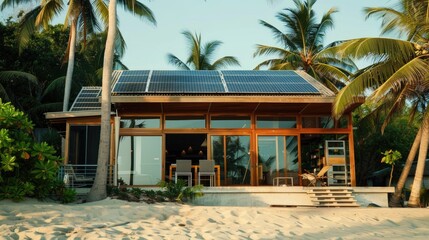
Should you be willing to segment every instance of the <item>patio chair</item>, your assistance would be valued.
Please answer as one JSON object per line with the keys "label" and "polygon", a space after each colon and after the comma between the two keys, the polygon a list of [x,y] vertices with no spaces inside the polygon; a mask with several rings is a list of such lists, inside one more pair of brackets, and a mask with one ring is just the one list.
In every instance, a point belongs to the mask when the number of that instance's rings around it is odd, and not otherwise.
{"label": "patio chair", "polygon": [[187,176],[187,178],[188,186],[192,186],[192,161],[190,160],[176,160],[175,182],[176,184],[179,176]]}
{"label": "patio chair", "polygon": [[201,177],[204,176],[209,176],[209,186],[213,186],[215,181],[215,174],[214,165],[215,165],[213,160],[199,160],[199,165],[198,180],[198,184],[201,184]]}
{"label": "patio chair", "polygon": [[317,174],[311,173],[307,173],[301,174],[301,175],[303,179],[307,179],[309,182],[307,186],[313,186],[315,187],[319,181],[321,184],[321,186],[325,186],[326,185],[324,180],[328,178],[324,175],[328,172],[327,171],[332,167],[328,165],[329,166],[324,166]]}
{"label": "patio chair", "polygon": [[77,187],[82,187],[86,185],[90,182],[94,181],[94,178],[79,174],[75,174],[75,173],[74,169],[72,165],[64,165],[64,182],[67,186],[71,186],[72,188]]}

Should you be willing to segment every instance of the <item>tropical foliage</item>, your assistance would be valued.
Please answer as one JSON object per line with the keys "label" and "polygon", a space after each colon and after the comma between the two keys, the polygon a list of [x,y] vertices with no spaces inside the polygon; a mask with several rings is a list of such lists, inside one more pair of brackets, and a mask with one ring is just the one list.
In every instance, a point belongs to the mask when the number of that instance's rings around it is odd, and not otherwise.
{"label": "tropical foliage", "polygon": [[[429,21],[427,14],[429,7],[427,2],[416,0],[402,0],[400,9],[384,8],[367,8],[368,16],[375,14],[383,19],[384,32],[396,31],[406,33],[408,39],[404,40],[388,38],[364,38],[348,40],[331,51],[339,53],[341,57],[370,60],[371,64],[360,71],[353,77],[353,81],[341,90],[337,96],[333,108],[333,114],[338,117],[344,112],[347,107],[358,101],[357,96],[363,96],[368,90],[372,91],[366,102],[373,104],[373,110],[387,112],[383,129],[392,117],[407,105],[411,106],[410,120],[420,111],[422,117],[419,121],[421,133],[416,136],[415,143],[419,143],[420,147],[413,148],[407,160],[408,167],[403,168],[408,170],[416,154],[418,148],[419,150],[418,163],[410,199],[407,205],[415,207],[419,205],[419,199],[425,160],[427,155],[429,132],[429,115],[427,105],[427,99],[429,92],[429,75],[427,69],[429,69],[429,40],[427,32]],[[399,197],[408,172],[404,172],[401,177],[396,190],[395,198]]]}
{"label": "tropical foliage", "polygon": [[58,185],[56,180],[61,160],[57,155],[53,147],[44,142],[38,144],[32,137],[33,124],[22,111],[18,111],[9,103],[2,103],[0,98],[0,184],[0,199],[11,199],[17,201],[23,200],[26,197],[45,198],[62,187]]}
{"label": "tropical foliage", "polygon": [[173,54],[168,54],[168,61],[180,69],[187,70],[216,70],[224,68],[230,66],[240,66],[239,62],[235,57],[231,56],[225,56],[213,61],[213,58],[218,48],[222,43],[221,41],[211,41],[203,45],[200,34],[191,35],[193,34],[188,31],[181,32],[185,37],[188,42],[189,46],[189,55],[186,61],[181,60]]}
{"label": "tropical foliage", "polygon": [[16,38],[18,34],[18,24],[10,19],[4,24],[0,23],[1,34],[0,41],[0,51],[5,54],[0,54],[0,95],[4,101],[10,101],[17,108],[27,113],[33,122],[38,127],[45,126],[43,113],[47,111],[57,111],[61,109],[62,96],[61,91],[64,87],[61,76],[65,75],[65,71],[61,67],[61,59],[63,55],[64,49],[63,45],[66,44],[68,32],[61,29],[63,25],[48,26],[47,30],[35,34],[20,54],[16,42]]}
{"label": "tropical foliage", "polygon": [[[20,24],[19,45],[21,50],[27,44],[34,32],[46,27],[53,21],[54,17],[59,15],[67,3],[67,9],[64,26],[70,28],[70,32],[65,59],[68,63],[65,81],[65,85],[63,107],[63,111],[68,111],[68,107],[70,96],[74,68],[76,41],[81,38],[85,46],[87,37],[102,30],[100,20],[107,29],[108,23],[108,16],[109,12],[107,3],[102,1],[70,1],[66,2],[55,0],[42,1],[33,9],[25,13],[21,20]],[[151,10],[137,0],[119,0],[119,3],[123,6],[125,10],[152,23],[156,22]],[[17,0],[5,0],[1,5],[1,10],[8,6],[17,5],[28,2]],[[118,34],[118,44],[123,46],[123,40],[120,34]]]}
{"label": "tropical foliage", "polygon": [[335,54],[328,50],[329,47],[323,45],[327,30],[334,26],[332,15],[338,11],[332,8],[322,16],[321,20],[317,21],[313,6],[317,0],[309,0],[302,2],[299,0],[294,0],[296,9],[288,8],[276,15],[277,18],[283,25],[285,32],[266,21],[260,20],[261,25],[269,29],[281,46],[277,46],[257,45],[255,56],[268,55],[274,55],[275,57],[262,62],[255,67],[256,70],[266,67],[271,70],[304,70],[336,93],[348,80],[351,71],[357,70],[353,62],[347,59],[339,60],[335,57]]}

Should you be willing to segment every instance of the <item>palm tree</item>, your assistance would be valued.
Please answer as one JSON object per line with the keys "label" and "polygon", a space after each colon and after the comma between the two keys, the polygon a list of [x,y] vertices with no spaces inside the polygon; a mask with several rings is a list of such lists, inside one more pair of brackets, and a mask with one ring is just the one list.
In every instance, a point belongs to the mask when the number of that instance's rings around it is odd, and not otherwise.
{"label": "palm tree", "polygon": [[112,76],[115,44],[116,35],[117,31],[116,26],[116,0],[110,0],[109,7],[109,25],[105,47],[103,67],[102,87],[101,106],[101,126],[99,150],[98,157],[96,175],[94,183],[88,195],[88,201],[96,201],[104,199],[107,197],[106,189],[110,143],[110,137],[111,127],[110,123],[111,115],[111,95],[110,88]]}
{"label": "palm tree", "polygon": [[168,54],[168,62],[176,66],[180,69],[189,70],[215,70],[220,69],[227,66],[240,66],[238,60],[234,57],[230,56],[226,56],[218,59],[213,62],[212,61],[213,56],[216,50],[222,43],[221,41],[211,41],[203,45],[202,46],[201,39],[201,35],[199,34],[191,35],[193,34],[188,31],[181,32],[189,42],[190,49],[189,50],[189,56],[185,62],[181,60],[173,54]]}
{"label": "palm tree", "polygon": [[[107,27],[108,15],[107,3],[103,1],[78,0],[71,0],[67,2],[68,6],[64,27],[70,26],[70,36],[66,54],[68,63],[65,81],[64,99],[63,106],[63,111],[68,111],[68,107],[70,96],[76,48],[76,40],[80,35],[85,43],[87,36],[100,30],[99,18]],[[42,0],[40,4],[25,14],[21,22],[22,29],[20,35],[20,43],[21,49],[28,41],[31,35],[34,31],[46,26],[52,21],[54,17],[58,15],[64,7],[64,2],[61,0]],[[150,9],[138,1],[134,0],[119,0],[119,3],[123,5],[124,9],[140,17],[147,19],[152,23],[156,22]],[[2,11],[7,6],[16,5],[29,1],[11,0],[4,0],[1,6]]]}
{"label": "palm tree", "polygon": [[329,51],[327,51],[328,47],[324,47],[323,43],[325,36],[327,30],[333,27],[333,22],[332,15],[338,11],[332,8],[325,13],[319,23],[317,22],[315,14],[312,8],[317,0],[308,0],[303,3],[299,0],[294,0],[295,5],[295,9],[288,8],[276,15],[277,19],[281,21],[287,31],[284,32],[273,25],[262,20],[259,22],[264,26],[271,30],[276,40],[280,42],[281,46],[277,46],[257,45],[257,49],[253,56],[270,55],[275,55],[275,57],[262,62],[254,68],[258,70],[262,67],[267,67],[272,70],[294,70],[299,69],[305,71],[335,92],[340,88],[344,86],[344,82],[348,82],[349,71],[353,71],[357,69],[353,62],[346,60],[340,61]]}
{"label": "palm tree", "polygon": [[[427,32],[421,30],[427,28],[429,21],[425,13],[429,9],[427,1],[422,10],[422,1],[410,0],[402,0],[403,11],[401,16],[399,11],[383,8],[379,9],[371,8],[366,9],[368,16],[379,13],[383,19],[384,27],[383,32],[394,31],[393,24],[397,24],[399,30],[407,29],[407,41],[397,39],[381,38],[365,38],[349,40],[333,50],[338,52],[343,56],[372,59],[374,63],[358,72],[350,83],[338,94],[333,107],[333,113],[336,117],[340,116],[347,107],[356,102],[357,96],[362,95],[369,89],[375,90],[367,100],[378,104],[374,111],[388,107],[388,114],[383,127],[387,124],[393,115],[404,106],[407,101],[411,101],[415,110],[424,113],[419,132],[416,137],[395,191],[393,202],[398,202],[413,159],[419,149],[418,163],[412,190],[411,196],[408,202],[408,206],[416,207],[420,205],[420,194],[424,165],[427,153],[427,140],[429,132],[428,122],[429,116],[427,105],[427,97],[429,90],[429,75],[427,71],[429,67],[429,48]],[[394,14],[398,19],[392,18],[389,14]],[[419,8],[411,7],[419,5]]]}

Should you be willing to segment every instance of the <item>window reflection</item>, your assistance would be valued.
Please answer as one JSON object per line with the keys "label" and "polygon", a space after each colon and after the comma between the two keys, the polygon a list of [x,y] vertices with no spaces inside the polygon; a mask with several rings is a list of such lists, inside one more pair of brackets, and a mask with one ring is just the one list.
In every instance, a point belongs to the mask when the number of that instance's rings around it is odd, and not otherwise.
{"label": "window reflection", "polygon": [[120,122],[120,127],[123,128],[160,128],[160,118],[158,117],[150,117],[146,118],[144,117],[140,117],[138,118],[122,118]]}
{"label": "window reflection", "polygon": [[212,116],[211,119],[210,127],[213,128],[229,128],[227,129],[234,128],[250,128],[251,126],[250,116],[238,117],[228,117],[216,116]]}
{"label": "window reflection", "polygon": [[298,159],[298,141],[296,136],[258,136],[258,172],[259,184],[264,185],[272,185],[275,177],[292,177],[294,184],[298,184],[298,170],[299,166]]}
{"label": "window reflection", "polygon": [[294,117],[259,117],[257,118],[257,122],[256,124],[257,128],[286,128],[284,129],[291,128],[296,128],[296,118]]}
{"label": "window reflection", "polygon": [[162,143],[162,136],[122,136],[119,143],[118,162],[118,178],[121,178],[126,184],[135,185],[156,185],[161,179],[162,153],[161,155]]}
{"label": "window reflection", "polygon": [[165,128],[172,129],[182,128],[189,129],[201,128],[205,128],[205,117],[203,116],[189,116],[183,117],[171,116],[167,116],[165,122]]}

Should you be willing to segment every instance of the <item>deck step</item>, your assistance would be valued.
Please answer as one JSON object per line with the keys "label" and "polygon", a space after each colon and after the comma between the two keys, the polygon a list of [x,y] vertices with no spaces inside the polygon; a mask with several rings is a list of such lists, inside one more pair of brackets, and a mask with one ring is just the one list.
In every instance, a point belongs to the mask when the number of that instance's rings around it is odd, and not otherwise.
{"label": "deck step", "polygon": [[325,187],[323,188],[314,188],[307,191],[307,195],[308,194],[315,207],[359,207],[359,205],[355,199],[352,193],[353,190],[349,187],[339,188],[338,187],[334,188]]}

